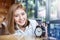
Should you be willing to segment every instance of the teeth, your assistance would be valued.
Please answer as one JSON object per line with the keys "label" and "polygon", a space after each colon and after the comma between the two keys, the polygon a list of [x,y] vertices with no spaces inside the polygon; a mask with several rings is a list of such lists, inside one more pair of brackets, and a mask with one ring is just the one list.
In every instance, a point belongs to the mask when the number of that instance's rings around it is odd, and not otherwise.
{"label": "teeth", "polygon": [[22,23],[24,21],[18,21]]}

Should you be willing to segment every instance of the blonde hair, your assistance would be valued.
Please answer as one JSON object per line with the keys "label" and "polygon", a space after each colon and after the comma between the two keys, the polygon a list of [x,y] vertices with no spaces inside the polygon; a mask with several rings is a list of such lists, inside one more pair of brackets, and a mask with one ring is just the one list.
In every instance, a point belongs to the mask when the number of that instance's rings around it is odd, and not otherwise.
{"label": "blonde hair", "polygon": [[20,8],[24,10],[25,10],[25,9],[21,3],[17,3],[15,4],[14,4],[10,7],[7,17],[8,24],[7,25],[9,33],[11,33],[11,34],[15,32],[14,26],[15,28],[13,16],[14,15],[13,13],[16,9]]}

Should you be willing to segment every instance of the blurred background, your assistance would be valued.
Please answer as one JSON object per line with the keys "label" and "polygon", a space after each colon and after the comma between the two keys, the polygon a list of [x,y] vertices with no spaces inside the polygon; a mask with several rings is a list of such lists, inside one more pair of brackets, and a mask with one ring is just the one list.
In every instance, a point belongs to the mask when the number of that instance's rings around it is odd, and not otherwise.
{"label": "blurred background", "polygon": [[22,3],[26,9],[26,13],[28,14],[28,19],[34,19],[40,24],[42,20],[42,22],[46,22],[47,25],[48,23],[48,28],[47,26],[48,30],[47,28],[48,32],[48,36],[51,37],[57,38],[57,40],[60,39],[60,30],[59,32],[60,28],[60,0],[0,0],[0,22],[7,16],[9,7],[13,4],[16,3]]}

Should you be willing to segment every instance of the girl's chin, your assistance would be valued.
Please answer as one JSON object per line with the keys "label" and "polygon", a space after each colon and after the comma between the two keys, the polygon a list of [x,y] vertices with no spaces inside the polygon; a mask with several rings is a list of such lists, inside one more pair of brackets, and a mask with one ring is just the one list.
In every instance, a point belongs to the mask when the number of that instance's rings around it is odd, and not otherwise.
{"label": "girl's chin", "polygon": [[22,26],[25,25],[21,23],[18,25]]}

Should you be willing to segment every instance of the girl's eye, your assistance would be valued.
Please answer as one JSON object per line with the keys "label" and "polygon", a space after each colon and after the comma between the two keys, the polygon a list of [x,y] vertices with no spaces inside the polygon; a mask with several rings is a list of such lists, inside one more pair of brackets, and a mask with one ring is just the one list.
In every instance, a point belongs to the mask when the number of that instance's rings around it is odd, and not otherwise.
{"label": "girl's eye", "polygon": [[26,13],[21,13],[23,15]]}
{"label": "girl's eye", "polygon": [[18,17],[18,15],[15,15],[15,17]]}

